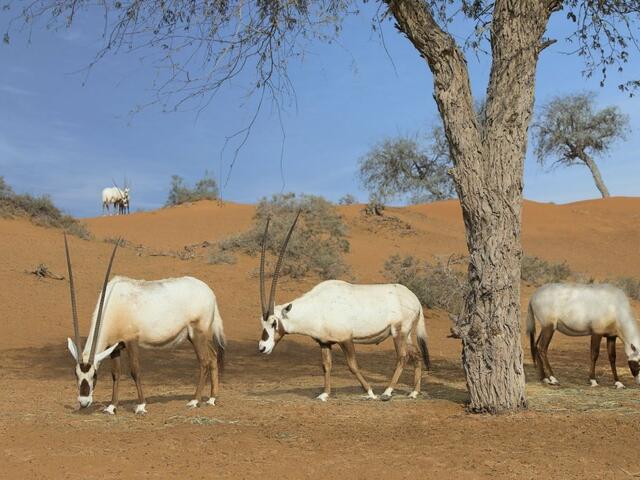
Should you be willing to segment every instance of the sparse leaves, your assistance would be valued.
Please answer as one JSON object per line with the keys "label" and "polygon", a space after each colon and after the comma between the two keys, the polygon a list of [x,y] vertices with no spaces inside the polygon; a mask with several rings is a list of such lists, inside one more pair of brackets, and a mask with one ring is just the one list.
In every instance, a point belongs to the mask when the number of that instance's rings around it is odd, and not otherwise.
{"label": "sparse leaves", "polygon": [[449,150],[442,128],[434,128],[428,137],[427,146],[420,145],[416,139],[407,137],[385,139],[369,151],[360,161],[360,178],[363,186],[382,204],[398,198],[407,198],[412,204],[450,198],[455,195],[454,183],[448,173],[452,165],[449,156]]}

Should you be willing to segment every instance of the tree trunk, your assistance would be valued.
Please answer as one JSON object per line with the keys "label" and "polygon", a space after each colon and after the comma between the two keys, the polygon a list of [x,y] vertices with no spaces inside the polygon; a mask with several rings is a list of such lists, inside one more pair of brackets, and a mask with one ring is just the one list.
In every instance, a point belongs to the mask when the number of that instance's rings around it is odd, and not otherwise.
{"label": "tree trunk", "polygon": [[533,107],[535,72],[542,39],[551,10],[552,2],[541,0],[524,2],[516,0],[496,0],[492,24],[492,68],[487,94],[485,124],[480,126],[474,108],[465,58],[449,34],[442,31],[423,0],[388,0],[389,8],[396,19],[398,29],[406,35],[427,62],[433,74],[435,97],[444,125],[454,164],[453,175],[461,204],[470,258],[469,275],[470,291],[465,303],[465,311],[459,318],[457,327],[463,344],[462,361],[469,393],[469,411],[494,413],[526,407],[525,383],[520,335],[520,295],[522,179],[528,127]]}
{"label": "tree trunk", "polygon": [[595,182],[596,186],[600,192],[603,198],[607,198],[611,196],[602,178],[601,174],[597,165],[593,159],[585,152],[580,153],[580,159],[584,162],[589,169],[592,175]]}

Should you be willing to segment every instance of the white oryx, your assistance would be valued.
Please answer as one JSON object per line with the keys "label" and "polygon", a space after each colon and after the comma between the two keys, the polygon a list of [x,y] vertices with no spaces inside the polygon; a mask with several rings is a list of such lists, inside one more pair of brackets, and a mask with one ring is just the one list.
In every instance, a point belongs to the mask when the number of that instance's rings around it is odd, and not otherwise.
{"label": "white oryx", "polygon": [[[590,381],[592,386],[597,386],[595,375],[595,364],[597,360],[602,337],[606,337],[609,356],[616,388],[624,388],[617,375],[615,345],[616,338],[620,337],[623,342],[630,370],[637,383],[640,383],[640,329],[635,319],[627,297],[621,289],[609,284],[548,284],[536,290],[530,299],[527,320],[527,331],[530,337],[531,356],[538,369],[540,379],[546,383],[553,385],[559,384],[552,370],[547,357],[548,348],[555,330],[570,336],[591,336],[591,360]],[[541,332],[536,342],[536,322],[540,323]],[[549,375],[545,374],[545,367]]]}
{"label": "white oryx", "polygon": [[128,214],[130,205],[130,187],[125,178],[124,187],[122,189],[114,182],[114,187],[107,187],[102,190],[102,199],[103,213],[110,213],[109,207],[113,205],[113,210],[115,214]]}
{"label": "white oryx", "polygon": [[330,376],[332,363],[331,346],[337,343],[344,352],[350,371],[356,376],[369,398],[377,398],[370,385],[361,374],[356,361],[354,344],[377,344],[389,337],[393,337],[397,356],[396,368],[389,385],[381,398],[386,401],[390,398],[407,360],[413,361],[414,369],[414,389],[408,396],[415,399],[420,391],[422,371],[421,360],[411,340],[411,333],[415,328],[419,348],[426,367],[430,366],[423,310],[420,301],[410,290],[400,284],[356,285],[336,280],[323,281],[303,296],[281,305],[275,305],[275,293],[281,266],[288,242],[298,219],[298,213],[282,245],[273,276],[268,303],[265,303],[264,272],[266,241],[269,224],[267,220],[263,241],[260,268],[260,291],[262,310],[262,336],[259,342],[259,351],[269,355],[285,334],[300,334],[312,337],[321,347],[324,376],[324,391],[316,398],[325,402],[331,394],[331,383]]}
{"label": "white oryx", "polygon": [[101,294],[93,316],[90,331],[84,350],[81,349],[73,276],[66,235],[65,246],[70,286],[75,341],[68,339],[68,348],[76,363],[75,371],[79,390],[78,400],[82,408],[91,405],[99,365],[107,357],[111,356],[113,385],[111,402],[103,411],[114,415],[118,402],[118,391],[120,371],[120,353],[124,348],[128,355],[131,374],[137,388],[138,402],[135,413],[146,413],[146,404],[139,373],[138,348],[159,348],[176,346],[186,338],[192,343],[200,366],[200,374],[194,398],[186,406],[196,407],[201,399],[201,393],[208,375],[211,382],[211,395],[205,404],[214,405],[218,389],[218,369],[223,366],[225,340],[222,321],[214,293],[206,284],[192,277],[172,278],[154,281],[135,280],[117,276],[109,281],[110,272],[119,242],[115,246],[109,262]]}

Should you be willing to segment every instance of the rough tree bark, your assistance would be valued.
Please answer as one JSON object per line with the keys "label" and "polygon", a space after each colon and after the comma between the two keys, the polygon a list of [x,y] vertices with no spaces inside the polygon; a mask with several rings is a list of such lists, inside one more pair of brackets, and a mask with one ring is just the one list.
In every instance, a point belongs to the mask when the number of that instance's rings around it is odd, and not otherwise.
{"label": "rough tree bark", "polygon": [[587,153],[583,152],[579,157],[586,165],[589,169],[592,175],[595,182],[596,186],[600,192],[603,198],[607,198],[611,196],[604,182],[598,167],[595,162]]}
{"label": "rough tree bark", "polygon": [[465,57],[450,35],[440,28],[423,0],[386,0],[396,20],[398,29],[405,34],[426,61],[433,75],[435,96],[450,147],[454,168],[452,172],[461,204],[470,258],[468,277],[471,288],[457,326],[463,344],[462,361],[470,397],[468,409],[473,412],[497,412],[527,407],[520,332],[521,206],[522,202],[523,170],[528,128],[533,108],[535,72],[539,53],[544,47],[542,38],[550,15],[558,3],[548,0],[495,0],[491,32],[492,66],[487,92],[485,125],[481,132],[475,112]]}

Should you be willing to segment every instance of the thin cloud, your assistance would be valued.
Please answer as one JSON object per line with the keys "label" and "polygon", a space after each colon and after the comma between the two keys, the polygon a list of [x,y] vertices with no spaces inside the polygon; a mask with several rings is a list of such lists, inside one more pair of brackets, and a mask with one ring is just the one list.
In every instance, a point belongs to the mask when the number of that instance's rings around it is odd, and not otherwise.
{"label": "thin cloud", "polygon": [[36,95],[36,92],[6,84],[0,84],[0,92],[7,93],[13,95],[28,96],[32,96]]}

